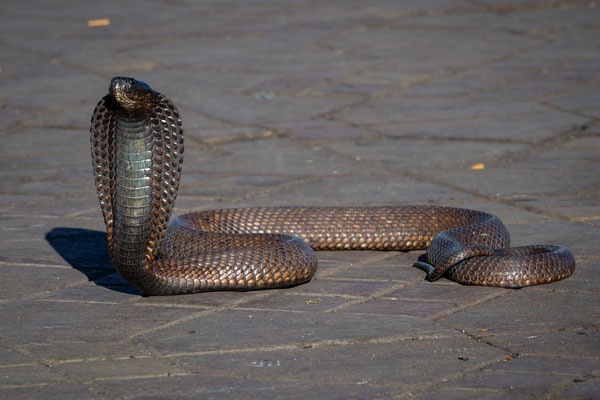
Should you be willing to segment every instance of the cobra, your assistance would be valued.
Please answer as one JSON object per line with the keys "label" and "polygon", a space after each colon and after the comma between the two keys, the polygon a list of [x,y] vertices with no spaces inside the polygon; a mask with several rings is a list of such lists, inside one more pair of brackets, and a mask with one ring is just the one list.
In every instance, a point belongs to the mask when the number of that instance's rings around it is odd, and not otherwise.
{"label": "cobra", "polygon": [[270,207],[225,209],[190,213],[171,218],[181,176],[184,148],[183,130],[180,114],[171,101],[143,82],[122,76],[111,79],[108,94],[99,101],[91,120],[91,149],[95,183],[107,232],[109,253],[114,267],[128,283],[148,295],[169,295],[215,290],[247,290],[293,286],[310,280],[317,270],[317,260],[313,250],[354,249],[383,250],[404,250],[427,249],[426,260],[414,264],[427,272],[428,279],[433,281],[445,275],[462,284],[497,286],[513,288],[553,282],[570,276],[576,267],[573,257],[566,247],[541,245],[511,248],[509,233],[497,217],[488,213],[458,208],[430,206],[343,207]]}

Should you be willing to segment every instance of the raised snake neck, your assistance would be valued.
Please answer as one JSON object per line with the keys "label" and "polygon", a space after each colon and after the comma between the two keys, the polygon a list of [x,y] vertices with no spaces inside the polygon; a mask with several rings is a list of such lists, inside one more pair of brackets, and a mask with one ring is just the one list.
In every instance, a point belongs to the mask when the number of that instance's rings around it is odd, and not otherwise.
{"label": "raised snake neck", "polygon": [[292,286],[310,280],[318,267],[313,249],[352,249],[397,250],[427,249],[427,262],[419,261],[415,265],[427,271],[430,281],[445,275],[463,284],[516,287],[547,283],[566,278],[574,272],[575,262],[569,250],[559,246],[531,246],[510,248],[510,235],[498,217],[482,212],[457,208],[426,206],[353,207],[275,207],[215,210],[187,214],[171,219],[180,178],[184,152],[182,123],[177,108],[165,97],[142,82],[131,78],[115,77],[111,82],[108,94],[100,100],[93,113],[90,131],[95,182],[107,231],[110,257],[117,271],[128,283],[149,295],[181,294],[212,290],[244,290]]}

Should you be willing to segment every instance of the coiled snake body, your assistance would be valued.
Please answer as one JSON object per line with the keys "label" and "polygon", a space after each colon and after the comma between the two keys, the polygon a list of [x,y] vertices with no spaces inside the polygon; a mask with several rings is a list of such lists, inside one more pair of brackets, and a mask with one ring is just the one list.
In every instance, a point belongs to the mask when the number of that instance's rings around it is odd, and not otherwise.
{"label": "coiled snake body", "polygon": [[91,145],[95,182],[107,230],[110,256],[117,271],[128,283],[149,295],[181,294],[212,290],[243,290],[291,286],[310,280],[318,267],[313,249],[355,249],[400,250],[427,249],[427,261],[415,264],[427,271],[430,281],[445,275],[463,284],[516,287],[547,283],[568,277],[574,271],[575,261],[568,249],[558,246],[533,246],[510,248],[509,234],[499,218],[486,213],[458,208],[423,206],[302,208],[292,207],[231,209],[196,212],[170,219],[180,180],[184,152],[182,123],[177,108],[165,97],[142,82],[131,78],[115,77],[111,82],[108,93],[97,105],[91,120]]}

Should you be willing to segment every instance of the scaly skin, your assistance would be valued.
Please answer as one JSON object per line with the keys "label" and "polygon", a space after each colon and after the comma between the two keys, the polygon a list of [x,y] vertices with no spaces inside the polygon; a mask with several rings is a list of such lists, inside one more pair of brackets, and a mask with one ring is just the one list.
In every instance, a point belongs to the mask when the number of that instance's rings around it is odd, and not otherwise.
{"label": "scaly skin", "polygon": [[213,210],[186,214],[170,220],[178,189],[184,152],[182,123],[177,108],[165,97],[144,83],[130,78],[114,77],[108,93],[98,104],[92,117],[91,144],[95,181],[107,231],[110,256],[117,271],[130,284],[148,295],[168,295],[214,290],[245,290],[293,286],[310,280],[318,266],[313,250],[355,249],[388,250],[427,249],[427,262],[419,261],[415,265],[427,271],[430,281],[446,275],[460,283],[514,288],[553,282],[571,276],[576,264],[568,249],[558,246],[533,246],[510,248],[510,235],[498,217],[482,212],[457,208],[424,206],[352,207],[286,207]]}

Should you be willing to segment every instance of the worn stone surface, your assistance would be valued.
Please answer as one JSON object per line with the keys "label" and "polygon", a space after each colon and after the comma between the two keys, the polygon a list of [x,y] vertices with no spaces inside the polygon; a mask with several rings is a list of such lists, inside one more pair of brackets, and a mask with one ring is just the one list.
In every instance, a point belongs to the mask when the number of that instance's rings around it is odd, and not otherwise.
{"label": "worn stone surface", "polygon": [[[600,4],[595,1],[505,0],[331,1],[131,2],[52,2],[4,0],[0,6],[0,333],[0,399],[188,399],[325,398],[469,399],[600,398],[600,229],[600,60]],[[345,205],[430,204],[473,208],[497,214],[511,231],[513,245],[560,244],[572,249],[578,266],[573,277],[550,285],[514,290],[461,286],[445,279],[431,283],[412,265],[422,252],[319,252],[319,270],[312,282],[288,289],[250,292],[220,292],[173,297],[143,297],[116,274],[107,255],[106,238],[91,176],[88,130],[90,114],[114,75],[132,76],[147,82],[179,105],[186,130],[186,160],[175,214],[201,209],[263,205]],[[88,20],[110,18],[109,26],[89,27]]]}

